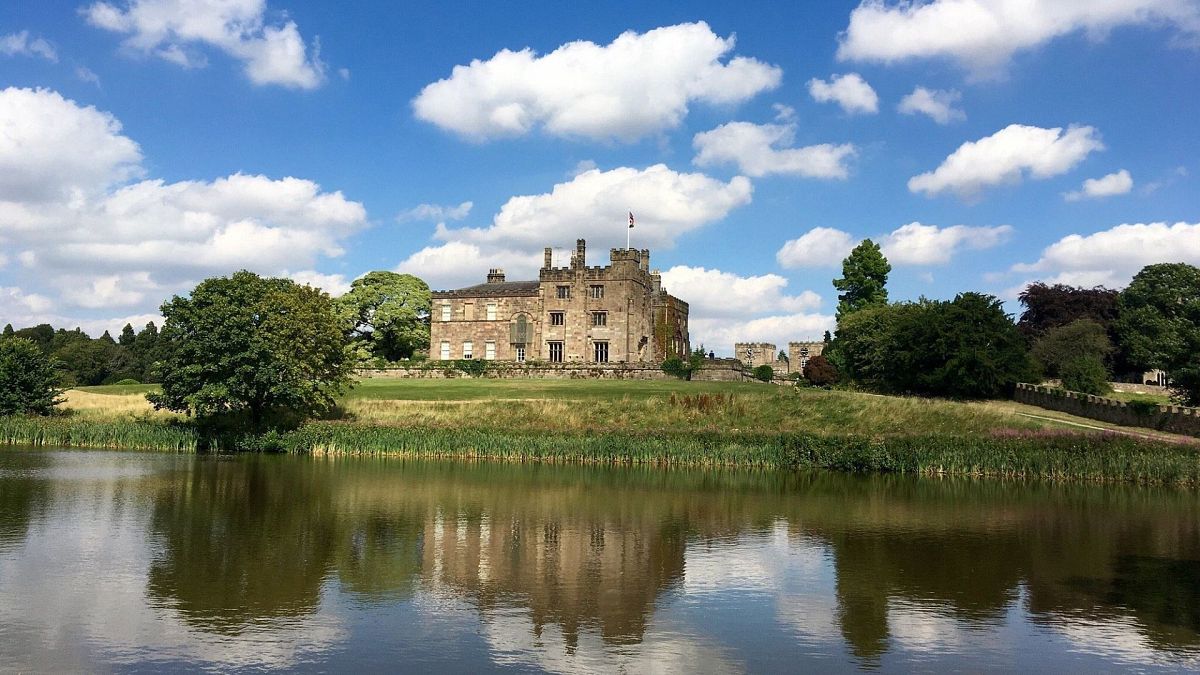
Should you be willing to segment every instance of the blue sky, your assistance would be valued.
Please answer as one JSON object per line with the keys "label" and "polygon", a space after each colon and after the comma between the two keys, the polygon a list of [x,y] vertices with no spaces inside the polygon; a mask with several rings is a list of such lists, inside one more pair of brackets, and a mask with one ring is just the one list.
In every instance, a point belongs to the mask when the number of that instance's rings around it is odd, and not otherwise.
{"label": "blue sky", "polygon": [[45,2],[0,5],[0,323],[80,325],[91,331],[151,320],[160,301],[206,277],[244,267],[318,284],[335,293],[369,269],[400,269],[442,288],[479,281],[490,266],[505,267],[511,278],[533,276],[545,244],[564,251],[580,236],[589,239],[592,265],[623,241],[628,210],[637,216],[633,245],[650,247],[671,291],[692,303],[694,340],[728,353],[734,340],[810,339],[832,325],[837,267],[848,248],[866,236],[881,242],[893,263],[892,298],[947,297],[969,289],[1009,298],[1030,279],[1120,287],[1145,263],[1200,260],[1200,3],[1196,0],[938,0],[922,3],[691,3],[678,9],[643,3],[456,3],[452,9],[281,0]]}

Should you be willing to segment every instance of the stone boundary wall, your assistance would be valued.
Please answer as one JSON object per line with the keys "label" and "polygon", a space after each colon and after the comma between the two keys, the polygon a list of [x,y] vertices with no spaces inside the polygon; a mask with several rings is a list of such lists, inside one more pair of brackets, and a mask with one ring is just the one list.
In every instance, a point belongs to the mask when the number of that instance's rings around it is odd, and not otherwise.
{"label": "stone boundary wall", "polygon": [[1200,437],[1200,409],[1166,405],[1159,405],[1147,411],[1118,400],[1074,392],[1067,392],[1049,387],[1022,383],[1018,384],[1013,398],[1018,402],[1124,426],[1144,427],[1174,433]]}
{"label": "stone boundary wall", "polygon": [[[538,363],[488,362],[489,368],[480,376],[484,379],[603,379],[626,380],[672,380],[676,378],[663,372],[659,366],[647,364],[620,364]],[[361,379],[455,379],[470,376],[454,368],[454,362],[429,362],[430,365],[381,369],[361,369],[356,372]],[[753,379],[749,372],[738,361],[731,359],[705,360],[700,370],[693,374],[693,381],[748,381]]]}

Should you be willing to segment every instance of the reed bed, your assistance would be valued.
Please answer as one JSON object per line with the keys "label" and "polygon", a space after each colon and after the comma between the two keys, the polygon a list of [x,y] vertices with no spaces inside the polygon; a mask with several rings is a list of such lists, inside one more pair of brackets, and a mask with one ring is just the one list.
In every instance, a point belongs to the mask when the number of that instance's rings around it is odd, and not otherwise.
{"label": "reed bed", "polygon": [[287,450],[324,455],[365,455],[439,457],[533,461],[702,466],[743,466],[859,472],[1087,480],[1200,486],[1200,454],[1194,445],[1157,443],[1115,434],[1050,433],[1011,431],[995,435],[963,436],[927,435],[877,437],[857,436],[828,436],[799,433],[567,433],[554,435],[483,430],[419,429],[337,423],[312,423],[286,439]]}
{"label": "reed bed", "polygon": [[161,421],[102,421],[64,418],[12,417],[0,417],[0,445],[23,445],[39,447],[67,447],[179,452],[192,453],[202,446],[199,434],[190,426],[182,424],[171,424]]}

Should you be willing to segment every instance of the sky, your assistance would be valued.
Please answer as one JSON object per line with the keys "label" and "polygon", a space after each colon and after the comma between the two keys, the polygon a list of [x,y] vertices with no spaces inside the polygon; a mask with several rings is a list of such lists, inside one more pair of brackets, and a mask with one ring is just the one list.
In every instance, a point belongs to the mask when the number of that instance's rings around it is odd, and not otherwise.
{"label": "sky", "polygon": [[1200,0],[959,0],[773,3],[460,2],[433,8],[392,2],[329,3],[294,0],[17,0],[0,4],[0,324],[79,326],[94,334],[157,320],[159,304],[207,277],[246,269],[317,285],[337,295],[368,270],[392,270],[420,275],[436,290],[480,283],[490,267],[504,267],[509,279],[535,279],[545,245],[564,266],[577,238],[587,239],[590,265],[606,264],[611,247],[648,248],[669,292],[690,303],[692,342],[729,355],[735,341],[785,342],[816,338],[832,327],[841,259],[864,237],[880,243],[891,264],[891,299],[950,298],[963,291],[990,292],[1017,313],[1016,295],[1030,281],[1121,288],[1147,263],[1200,261]]}

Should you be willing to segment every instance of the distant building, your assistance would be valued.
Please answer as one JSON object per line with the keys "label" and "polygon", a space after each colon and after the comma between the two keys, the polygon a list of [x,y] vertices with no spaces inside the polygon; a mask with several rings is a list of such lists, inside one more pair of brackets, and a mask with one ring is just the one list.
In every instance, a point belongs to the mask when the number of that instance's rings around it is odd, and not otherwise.
{"label": "distant building", "polygon": [[780,358],[781,354],[774,343],[735,343],[734,348],[734,357],[751,369],[764,365],[771,366],[776,374],[783,375],[795,372],[803,374],[803,370],[810,358],[822,354],[826,344],[820,340],[813,342],[789,342],[785,358]]}
{"label": "distant building", "polygon": [[553,267],[552,250],[546,247],[538,280],[508,282],[502,269],[489,270],[485,283],[456,290],[432,292],[430,359],[436,360],[477,359],[523,362],[530,360],[581,363],[659,363],[669,356],[689,354],[688,304],[663,289],[659,272],[649,270],[649,250],[611,249],[609,266],[586,266],[586,240],[580,239],[567,267]]}

